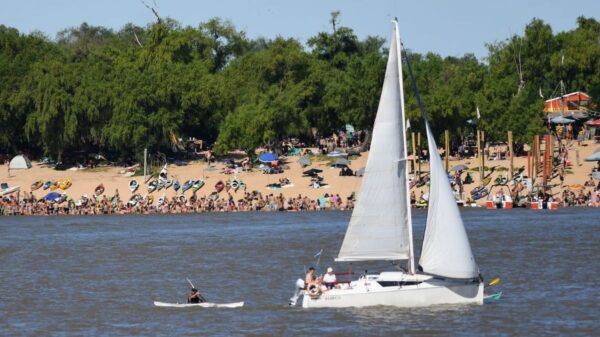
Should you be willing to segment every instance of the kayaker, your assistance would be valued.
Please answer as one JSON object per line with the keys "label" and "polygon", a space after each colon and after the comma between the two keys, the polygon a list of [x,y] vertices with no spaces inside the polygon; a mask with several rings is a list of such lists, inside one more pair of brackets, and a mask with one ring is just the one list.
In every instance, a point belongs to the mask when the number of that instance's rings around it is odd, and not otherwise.
{"label": "kayaker", "polygon": [[196,288],[192,288],[190,293],[188,296],[188,303],[201,303],[206,302],[206,299],[200,294]]}

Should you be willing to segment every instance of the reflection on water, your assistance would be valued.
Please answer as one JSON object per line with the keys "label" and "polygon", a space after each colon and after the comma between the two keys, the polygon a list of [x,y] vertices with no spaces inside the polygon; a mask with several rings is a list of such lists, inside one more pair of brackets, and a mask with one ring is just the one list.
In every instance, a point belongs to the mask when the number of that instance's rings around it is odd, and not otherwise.
{"label": "reflection on water", "polygon": [[[403,309],[386,307],[306,310],[286,307],[296,280],[309,265],[315,265],[314,254],[323,248],[319,269],[332,265],[338,270],[347,270],[349,264],[333,264],[347,225],[349,212],[209,214],[168,216],[130,216],[3,218],[0,224],[0,335],[40,335],[59,334],[80,335],[181,335],[192,334],[234,336],[331,335],[471,335],[593,335],[600,326],[597,322],[598,255],[600,209],[562,209],[556,212],[521,210],[498,210],[464,209],[463,215],[477,261],[488,280],[497,275],[503,278],[497,289],[504,292],[502,300],[482,306],[442,306],[430,308]],[[246,307],[239,309],[173,309],[153,307],[152,301],[184,302],[188,288],[186,277],[191,278],[209,300],[219,302],[246,301]],[[415,211],[416,252],[420,249],[426,211]],[[355,273],[380,271],[392,267],[385,263],[351,265]]]}

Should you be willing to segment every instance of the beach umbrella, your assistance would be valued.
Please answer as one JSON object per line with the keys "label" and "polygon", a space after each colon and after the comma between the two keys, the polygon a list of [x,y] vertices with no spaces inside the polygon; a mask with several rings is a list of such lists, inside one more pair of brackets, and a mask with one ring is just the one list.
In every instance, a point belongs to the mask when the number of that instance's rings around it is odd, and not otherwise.
{"label": "beach umbrella", "polygon": [[348,160],[343,158],[338,158],[333,165],[335,167],[342,167],[350,165]]}
{"label": "beach umbrella", "polygon": [[359,169],[355,172],[355,176],[359,176],[362,177],[364,175],[365,171],[365,169],[367,168],[363,167]]}
{"label": "beach umbrella", "polygon": [[63,197],[63,195],[57,192],[51,192],[42,198],[45,199],[43,200],[55,202],[59,200]]}
{"label": "beach umbrella", "polygon": [[463,164],[458,164],[460,165],[457,165],[451,168],[451,171],[463,171],[468,169],[468,166],[467,166]]}
{"label": "beach umbrella", "polygon": [[322,170],[313,168],[313,169],[308,170],[303,172],[304,175],[309,176],[316,176],[317,174],[322,172]]}
{"label": "beach umbrella", "polygon": [[586,122],[585,124],[593,126],[600,126],[600,119],[595,119],[597,120],[591,120]]}
{"label": "beach umbrella", "polygon": [[350,133],[354,133],[355,132],[355,128],[350,124],[346,124],[345,126],[346,132]]}
{"label": "beach umbrella", "polygon": [[306,157],[300,157],[298,161],[299,164],[303,167],[305,167],[311,165],[312,163],[310,159]]}
{"label": "beach umbrella", "polygon": [[553,124],[570,124],[575,122],[574,120],[570,119],[560,116],[553,118],[549,121]]}
{"label": "beach umbrella", "polygon": [[259,156],[259,161],[263,163],[270,163],[279,159],[277,155],[269,152],[270,153],[264,153]]}
{"label": "beach umbrella", "polygon": [[590,156],[585,158],[585,161],[600,161],[600,152],[596,152]]}

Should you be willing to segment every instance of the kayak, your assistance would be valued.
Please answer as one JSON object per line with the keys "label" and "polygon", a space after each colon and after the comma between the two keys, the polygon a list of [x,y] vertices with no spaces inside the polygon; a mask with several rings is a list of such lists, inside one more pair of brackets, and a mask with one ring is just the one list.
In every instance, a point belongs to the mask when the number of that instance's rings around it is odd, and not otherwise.
{"label": "kayak", "polygon": [[208,302],[200,303],[169,303],[154,301],[154,305],[158,307],[164,307],[183,308],[192,307],[215,308],[236,308],[244,306],[244,302],[222,303],[212,303]]}

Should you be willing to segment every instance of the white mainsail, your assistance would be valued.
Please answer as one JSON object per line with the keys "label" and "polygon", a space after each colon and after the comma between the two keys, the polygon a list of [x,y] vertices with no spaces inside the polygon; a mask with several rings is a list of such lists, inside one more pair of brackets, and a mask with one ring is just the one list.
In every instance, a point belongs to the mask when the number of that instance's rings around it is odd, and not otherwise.
{"label": "white mainsail", "polygon": [[472,253],[466,231],[450,185],[429,124],[425,117],[425,124],[428,142],[428,148],[430,155],[430,194],[426,229],[419,264],[426,273],[452,278],[463,279],[478,277],[479,270]]}
{"label": "white mainsail", "polygon": [[395,24],[394,37],[391,42],[384,82],[374,126],[369,156],[363,178],[358,201],[353,212],[345,237],[336,261],[389,260],[397,260],[412,259],[412,234],[410,209],[408,201],[407,166],[405,144],[405,132],[401,75],[399,35]]}

